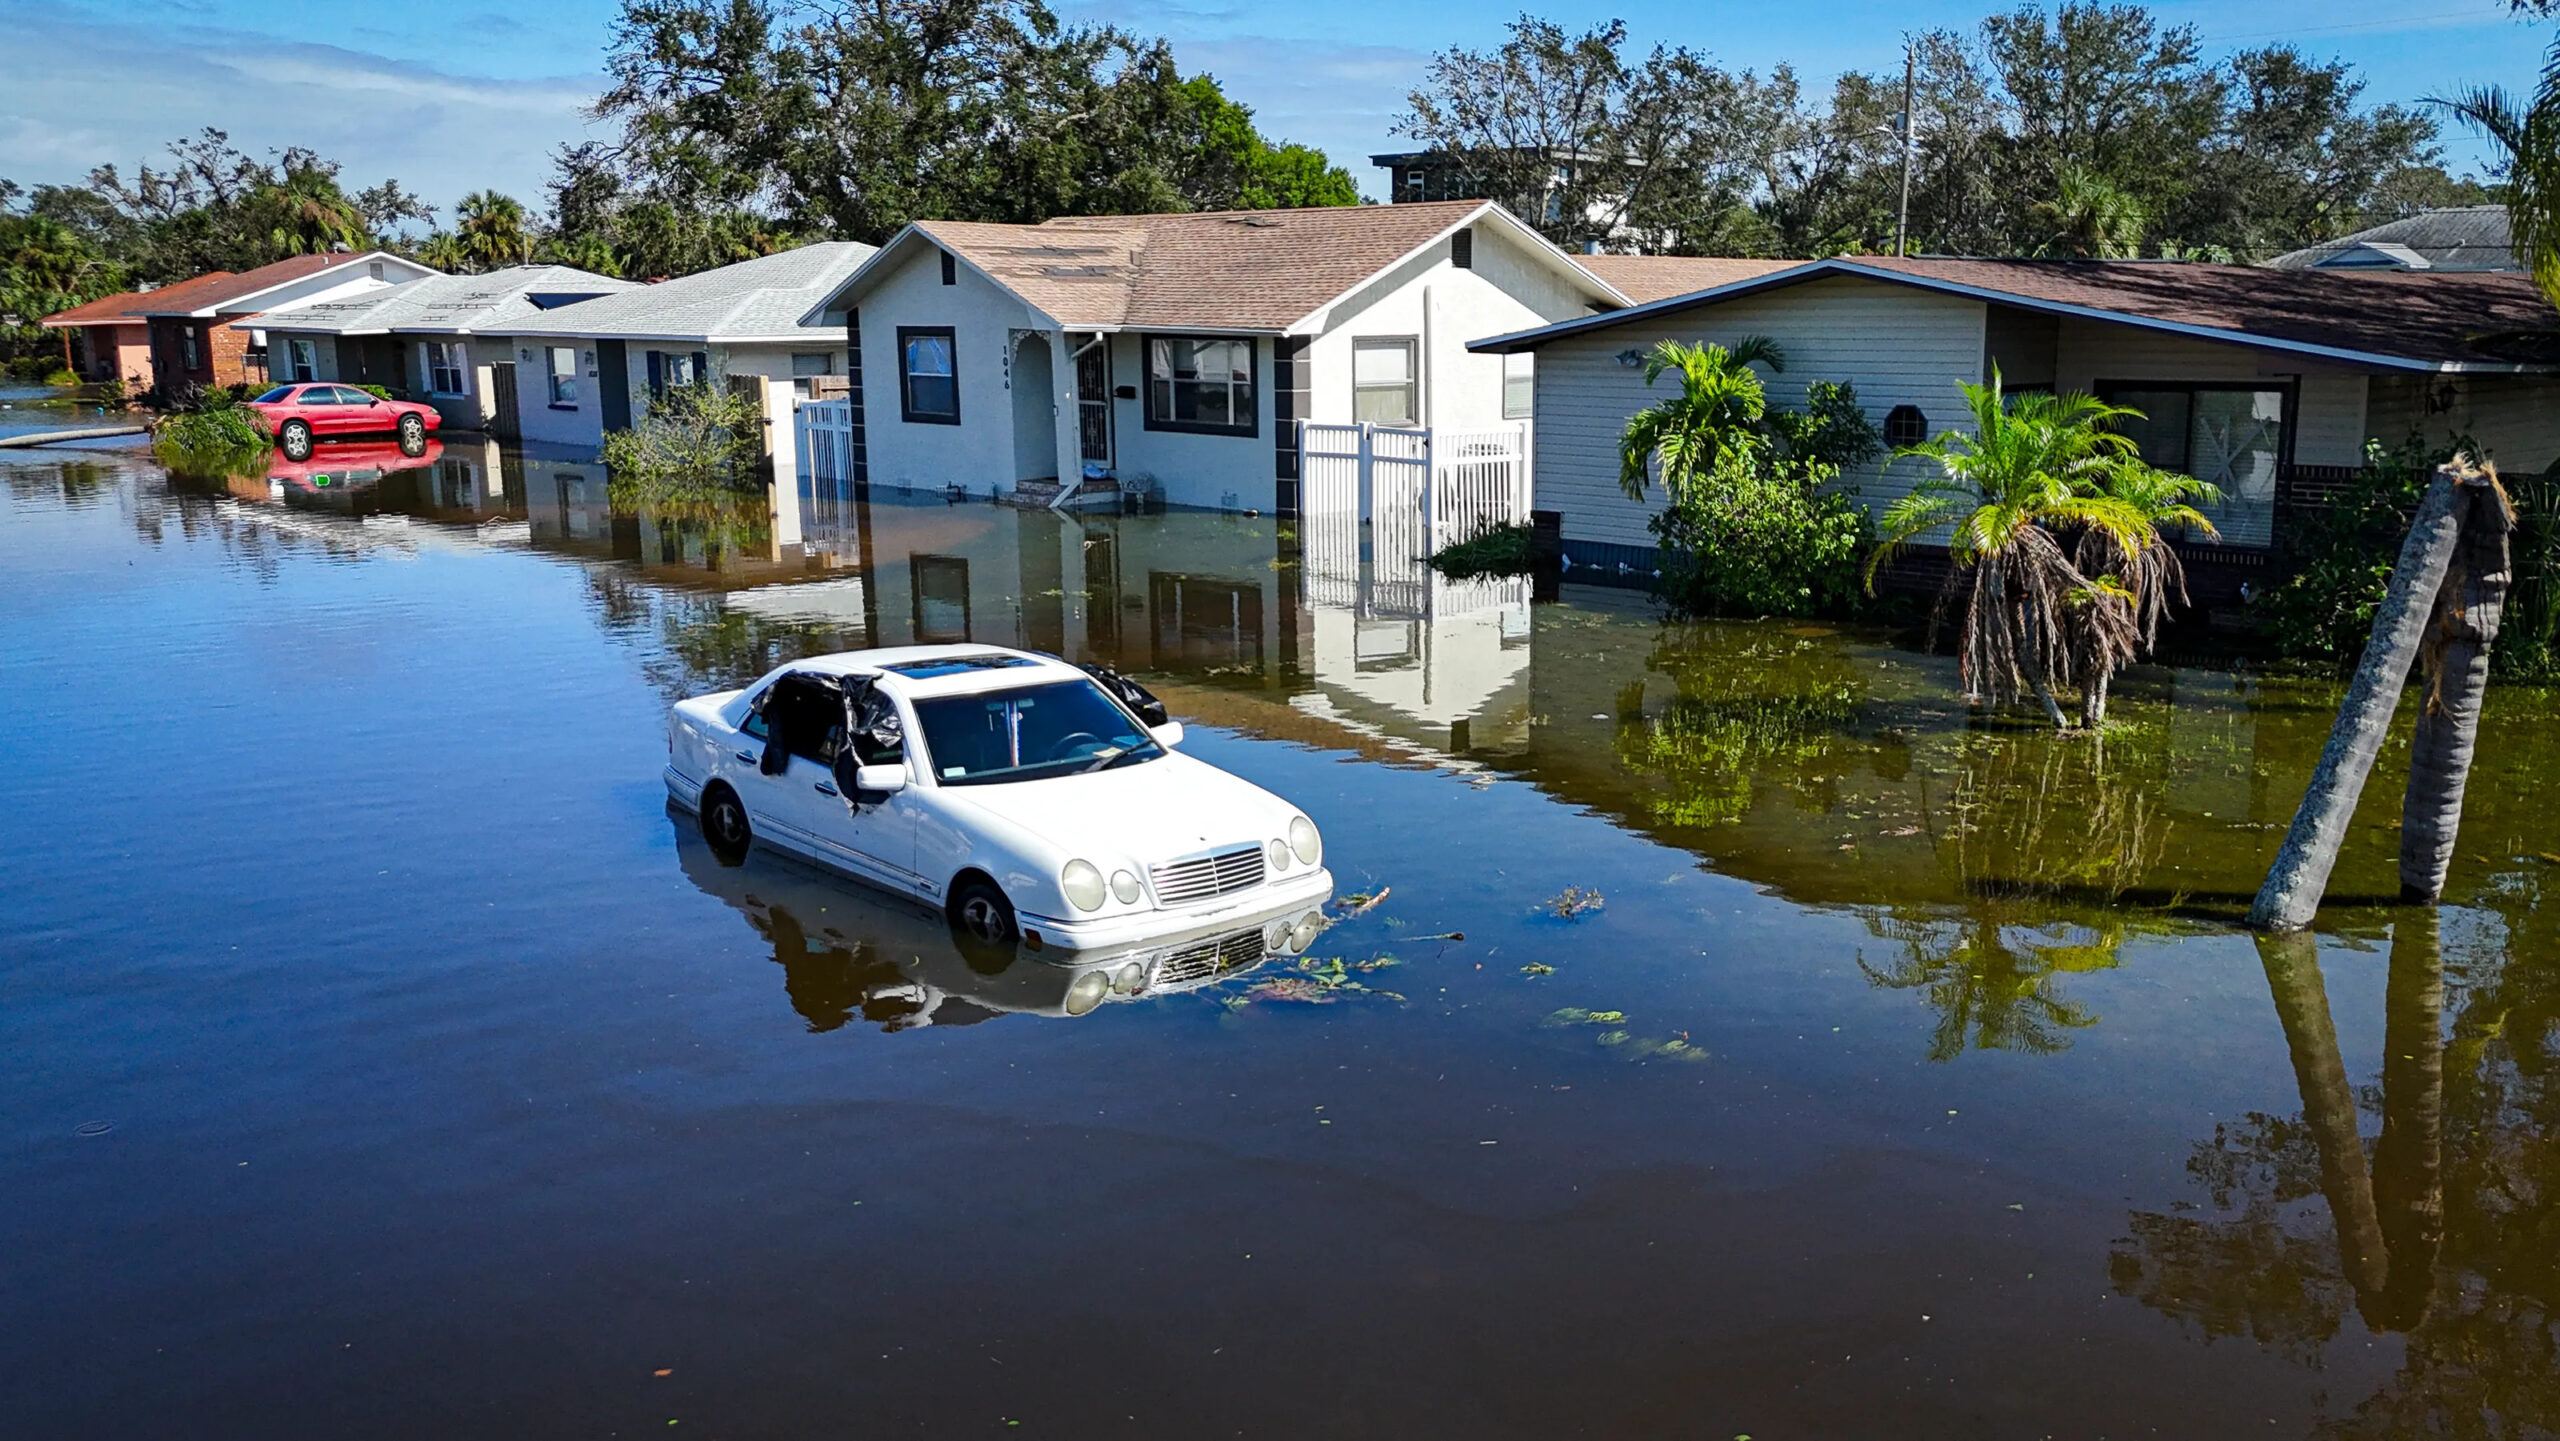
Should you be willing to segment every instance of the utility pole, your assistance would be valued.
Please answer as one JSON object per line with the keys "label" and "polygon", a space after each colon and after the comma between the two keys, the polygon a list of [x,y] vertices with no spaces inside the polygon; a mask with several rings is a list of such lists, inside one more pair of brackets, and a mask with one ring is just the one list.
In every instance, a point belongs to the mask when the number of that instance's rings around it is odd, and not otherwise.
{"label": "utility pole", "polygon": [[1900,197],[1894,254],[1898,257],[1907,255],[1909,206],[1913,160],[1916,47],[1906,34],[1906,62],[1901,114],[1902,146]]}

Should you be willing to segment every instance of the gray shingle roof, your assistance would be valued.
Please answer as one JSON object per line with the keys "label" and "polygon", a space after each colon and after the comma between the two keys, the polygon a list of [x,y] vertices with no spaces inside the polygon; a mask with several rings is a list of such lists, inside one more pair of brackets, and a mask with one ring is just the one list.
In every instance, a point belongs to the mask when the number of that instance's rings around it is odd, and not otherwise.
{"label": "gray shingle roof", "polygon": [[2400,258],[2394,251],[2413,253],[2431,270],[2454,271],[2519,270],[2513,247],[2507,209],[2499,204],[2427,210],[2279,256],[2266,263],[2271,267],[2289,269],[2312,268],[2360,246],[2373,247],[2381,256]]}
{"label": "gray shingle roof", "polygon": [[344,335],[396,332],[512,334],[519,325],[545,313],[533,297],[609,294],[634,288],[634,284],[563,265],[509,267],[480,275],[439,275],[342,301],[304,307],[278,317],[271,328]]}
{"label": "gray shingle roof", "polygon": [[696,340],[714,342],[841,336],[832,327],[800,324],[877,248],[860,242],[836,241],[816,243],[563,307],[514,326],[513,334]]}

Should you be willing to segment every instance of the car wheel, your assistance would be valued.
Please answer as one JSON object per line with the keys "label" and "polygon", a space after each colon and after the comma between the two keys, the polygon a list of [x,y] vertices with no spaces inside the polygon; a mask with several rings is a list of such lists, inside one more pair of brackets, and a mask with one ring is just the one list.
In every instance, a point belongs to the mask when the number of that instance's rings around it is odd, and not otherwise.
{"label": "car wheel", "polygon": [[399,445],[404,455],[413,457],[422,454],[425,448],[425,427],[421,418],[413,413],[401,417],[398,426]]}
{"label": "car wheel", "polygon": [[297,419],[286,421],[278,432],[279,445],[288,459],[298,462],[308,459],[312,454],[314,442],[311,429],[306,422]]}
{"label": "car wheel", "polygon": [[705,790],[700,805],[699,816],[702,833],[716,859],[724,865],[735,866],[743,862],[751,846],[752,832],[747,814],[739,797],[725,785],[713,785]]}
{"label": "car wheel", "polygon": [[983,877],[972,876],[955,885],[950,896],[949,911],[953,923],[966,939],[996,944],[1009,943],[1018,937],[1018,928],[1014,909],[999,887]]}

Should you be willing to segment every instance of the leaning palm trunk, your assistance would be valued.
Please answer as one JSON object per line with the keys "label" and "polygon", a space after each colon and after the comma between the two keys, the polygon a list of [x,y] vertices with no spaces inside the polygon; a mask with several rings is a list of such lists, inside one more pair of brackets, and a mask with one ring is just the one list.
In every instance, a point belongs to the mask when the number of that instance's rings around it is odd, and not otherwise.
{"label": "leaning palm trunk", "polygon": [[2509,535],[2516,517],[2491,465],[2474,470],[2456,463],[2453,468],[2461,483],[2457,508],[2462,537],[2439,593],[2420,652],[2425,694],[2412,742],[2411,772],[2404,800],[2400,877],[2403,899],[2430,903],[2440,896],[2453,854],[2490,666],[2491,647],[2498,631],[2511,578]]}
{"label": "leaning palm trunk", "polygon": [[2441,469],[2419,507],[2375,618],[2374,629],[2297,813],[2249,913],[2248,924],[2261,929],[2296,932],[2310,925],[2364,786],[2388,729],[2428,619],[2430,605],[2441,588],[2460,534],[2457,473]]}

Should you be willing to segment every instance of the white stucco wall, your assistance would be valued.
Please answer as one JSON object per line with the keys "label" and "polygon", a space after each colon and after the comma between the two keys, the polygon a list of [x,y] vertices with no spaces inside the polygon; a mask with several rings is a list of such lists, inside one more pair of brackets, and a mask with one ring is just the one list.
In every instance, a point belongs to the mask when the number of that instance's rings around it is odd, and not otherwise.
{"label": "white stucco wall", "polygon": [[[596,342],[586,337],[528,336],[515,338],[521,437],[525,442],[592,449],[602,443],[602,416]],[[549,401],[549,348],[568,347],[577,351],[577,394],[574,404],[556,407]]]}
{"label": "white stucco wall", "polygon": [[[1772,338],[1783,350],[1787,369],[1766,379],[1772,404],[1800,405],[1808,381],[1849,381],[1877,425],[1898,404],[1918,405],[1934,431],[1959,427],[1965,413],[1957,384],[1981,379],[1986,308],[1982,302],[1853,277],[1834,277],[1560,340],[1539,349],[1536,372],[1535,492],[1537,509],[1560,511],[1568,556],[1574,539],[1649,549],[1655,544],[1646,524],[1661,506],[1658,487],[1643,504],[1626,500],[1618,485],[1618,443],[1627,419],[1676,387],[1676,376],[1666,375],[1648,389],[1642,367],[1620,364],[1622,351],[1649,352],[1659,340],[1734,342],[1755,335]],[[1844,478],[1875,509],[1904,492],[1920,473],[1909,462]]]}
{"label": "white stucco wall", "polygon": [[[1013,478],[1012,404],[1008,352],[1010,332],[1037,324],[1027,306],[962,264],[950,286],[940,284],[939,251],[919,245],[859,298],[866,451],[872,485],[938,491],[955,482],[982,496],[992,487],[1009,488]],[[901,407],[901,363],[897,334],[900,326],[949,326],[953,331],[960,425],[905,421]]]}

